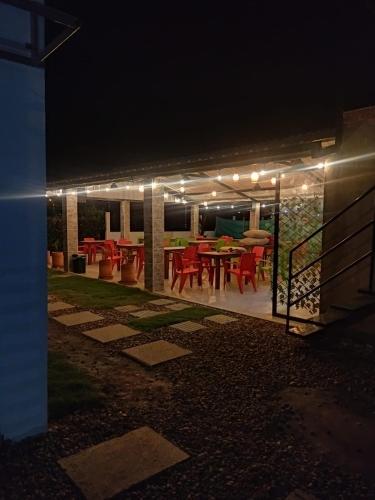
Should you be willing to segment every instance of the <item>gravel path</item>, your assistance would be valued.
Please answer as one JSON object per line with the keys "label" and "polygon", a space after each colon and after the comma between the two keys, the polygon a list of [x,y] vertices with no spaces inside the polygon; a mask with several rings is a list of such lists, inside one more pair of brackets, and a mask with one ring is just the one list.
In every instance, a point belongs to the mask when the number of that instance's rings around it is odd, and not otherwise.
{"label": "gravel path", "polygon": [[[375,415],[375,368],[373,356],[345,348],[339,349],[323,342],[307,342],[284,334],[282,325],[229,313],[240,321],[226,325],[215,325],[206,320],[199,321],[208,328],[194,333],[183,333],[168,327],[105,345],[100,344],[81,335],[82,326],[67,328],[50,320],[50,348],[65,352],[71,360],[95,376],[110,400],[105,409],[77,413],[51,424],[47,435],[17,444],[0,443],[0,498],[12,499],[43,498],[81,498],[80,494],[56,463],[56,459],[141,426],[148,425],[191,455],[191,459],[176,466],[116,497],[151,499],[159,498],[282,499],[297,487],[321,499],[330,498],[339,499],[375,498],[375,481],[347,468],[338,466],[335,457],[318,451],[307,431],[299,432],[292,424],[297,417],[295,409],[280,397],[284,390],[301,387],[333,392],[339,405],[371,418]],[[120,354],[119,350],[157,339],[165,339],[192,350],[193,354],[147,370]],[[126,320],[129,316],[113,311],[91,310],[106,317],[95,326]],[[163,307],[149,305],[150,309],[165,311]]]}

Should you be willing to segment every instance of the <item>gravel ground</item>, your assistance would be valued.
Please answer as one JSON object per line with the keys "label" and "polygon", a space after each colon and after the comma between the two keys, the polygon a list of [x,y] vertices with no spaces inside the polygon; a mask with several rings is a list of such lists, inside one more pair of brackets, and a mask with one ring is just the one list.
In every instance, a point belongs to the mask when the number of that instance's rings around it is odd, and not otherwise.
{"label": "gravel ground", "polygon": [[[64,351],[71,360],[91,373],[108,396],[108,405],[98,410],[77,413],[51,423],[47,435],[16,444],[0,443],[0,498],[12,499],[45,498],[81,498],[79,492],[56,463],[57,459],[104,440],[147,424],[191,455],[190,459],[134,487],[115,498],[159,498],[282,499],[297,487],[321,499],[340,499],[375,498],[375,480],[350,469],[338,466],[334,454],[320,452],[314,445],[311,436],[291,424],[298,417],[293,407],[282,399],[281,394],[289,388],[311,388],[331,392],[342,407],[371,418],[375,415],[375,366],[372,352],[354,351],[351,346],[339,347],[323,341],[307,342],[284,334],[282,325],[230,313],[238,322],[219,326],[206,320],[199,321],[208,328],[194,333],[183,333],[168,327],[105,345],[100,344],[81,335],[82,326],[67,328],[50,320],[50,349]],[[157,339],[164,339],[193,350],[191,355],[147,370],[122,355],[119,350]],[[106,317],[97,326],[125,320],[131,316],[112,311],[92,310]],[[165,311],[163,307],[147,305],[151,309]]]}

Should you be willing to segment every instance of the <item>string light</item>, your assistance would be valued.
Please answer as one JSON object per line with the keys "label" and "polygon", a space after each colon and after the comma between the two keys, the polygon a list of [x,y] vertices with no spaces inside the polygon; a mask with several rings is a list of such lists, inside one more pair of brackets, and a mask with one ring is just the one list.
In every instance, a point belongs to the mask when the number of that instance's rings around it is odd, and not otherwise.
{"label": "string light", "polygon": [[231,205],[231,209],[234,209],[234,205]]}
{"label": "string light", "polygon": [[218,204],[217,209],[218,210],[220,210],[220,206]]}
{"label": "string light", "polygon": [[213,197],[216,197],[217,193],[216,191],[212,191],[212,193],[211,193]]}
{"label": "string light", "polygon": [[285,177],[285,173],[282,173],[281,176],[282,179],[286,178]]}
{"label": "string light", "polygon": [[203,204],[206,208],[208,204],[207,201],[204,201]]}
{"label": "string light", "polygon": [[110,190],[109,186],[108,188],[107,186],[105,189],[106,192],[109,192]]}
{"label": "string light", "polygon": [[130,186],[128,184],[126,187],[126,190],[130,190]]}
{"label": "string light", "polygon": [[266,171],[265,170],[261,170],[259,173],[260,176],[264,176],[266,173]]}
{"label": "string light", "polygon": [[222,180],[222,176],[220,173],[217,177],[217,180],[220,181]]}
{"label": "string light", "polygon": [[266,206],[267,205],[263,203],[261,206],[263,207],[261,208],[265,208]]}
{"label": "string light", "polygon": [[152,185],[151,183],[152,189],[153,189],[157,187],[158,185],[157,181],[152,181]]}
{"label": "string light", "polygon": [[259,176],[258,172],[255,172],[255,171],[251,173],[250,177],[252,182],[257,182],[259,180]]}
{"label": "string light", "polygon": [[205,209],[208,210],[208,206],[205,206]]}
{"label": "string light", "polygon": [[321,163],[318,163],[316,167],[319,169],[320,169],[324,168],[325,164],[323,162],[319,162]]}
{"label": "string light", "polygon": [[62,189],[61,189],[57,192],[57,196],[59,196],[59,198],[62,194]]}
{"label": "string light", "polygon": [[184,199],[182,199],[182,202],[183,204],[187,204],[187,201]]}
{"label": "string light", "polygon": [[87,194],[91,193],[91,191],[89,187],[85,187],[87,188],[85,190]]}
{"label": "string light", "polygon": [[238,173],[233,174],[233,178],[232,176],[233,181],[237,182],[238,180],[239,182],[240,177]]}
{"label": "string light", "polygon": [[180,198],[176,197],[175,200],[176,203],[180,203],[181,202]]}
{"label": "string light", "polygon": [[301,187],[303,191],[307,191],[308,189],[308,188],[307,184],[303,184]]}
{"label": "string light", "polygon": [[276,177],[272,177],[271,179],[271,183],[272,185],[276,185]]}
{"label": "string light", "polygon": [[183,187],[184,186],[180,187],[180,192],[183,193],[185,192],[185,188]]}
{"label": "string light", "polygon": [[168,200],[169,196],[170,195],[166,192],[165,191],[164,195],[163,195],[165,200]]}
{"label": "string light", "polygon": [[143,193],[144,191],[144,185],[140,185],[138,189],[139,191],[139,192]]}
{"label": "string light", "polygon": [[180,182],[181,185],[184,185],[185,184],[185,180],[183,179],[181,179]]}

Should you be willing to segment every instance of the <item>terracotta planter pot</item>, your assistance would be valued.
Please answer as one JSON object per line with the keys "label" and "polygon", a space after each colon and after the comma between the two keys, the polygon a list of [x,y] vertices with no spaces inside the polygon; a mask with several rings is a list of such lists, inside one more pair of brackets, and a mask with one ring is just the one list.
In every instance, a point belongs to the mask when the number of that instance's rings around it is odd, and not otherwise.
{"label": "terracotta planter pot", "polygon": [[53,252],[51,253],[52,257],[52,268],[64,268],[64,256],[63,252]]}
{"label": "terracotta planter pot", "polygon": [[133,284],[137,283],[136,275],[136,271],[134,263],[134,259],[128,261],[128,262],[121,265],[121,278],[120,283],[125,284]]}
{"label": "terracotta planter pot", "polygon": [[49,251],[47,251],[47,266],[49,269],[52,265],[52,261],[51,252]]}
{"label": "terracotta planter pot", "polygon": [[102,260],[100,261],[99,262],[99,279],[108,280],[109,280],[113,279],[112,270],[112,264],[111,260]]}

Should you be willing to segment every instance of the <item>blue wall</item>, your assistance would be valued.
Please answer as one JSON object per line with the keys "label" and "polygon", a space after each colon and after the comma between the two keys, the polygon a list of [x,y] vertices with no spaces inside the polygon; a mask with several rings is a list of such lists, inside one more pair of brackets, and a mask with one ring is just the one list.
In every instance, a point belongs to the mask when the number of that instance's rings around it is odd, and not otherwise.
{"label": "blue wall", "polygon": [[[18,439],[47,430],[47,325],[46,248],[45,181],[45,145],[44,70],[0,59],[0,299],[0,433],[7,438]],[[10,18],[14,20],[12,37],[22,41],[25,36],[24,31],[23,12],[12,8],[3,16],[6,6],[2,5],[0,13],[0,37],[9,26]]]}

